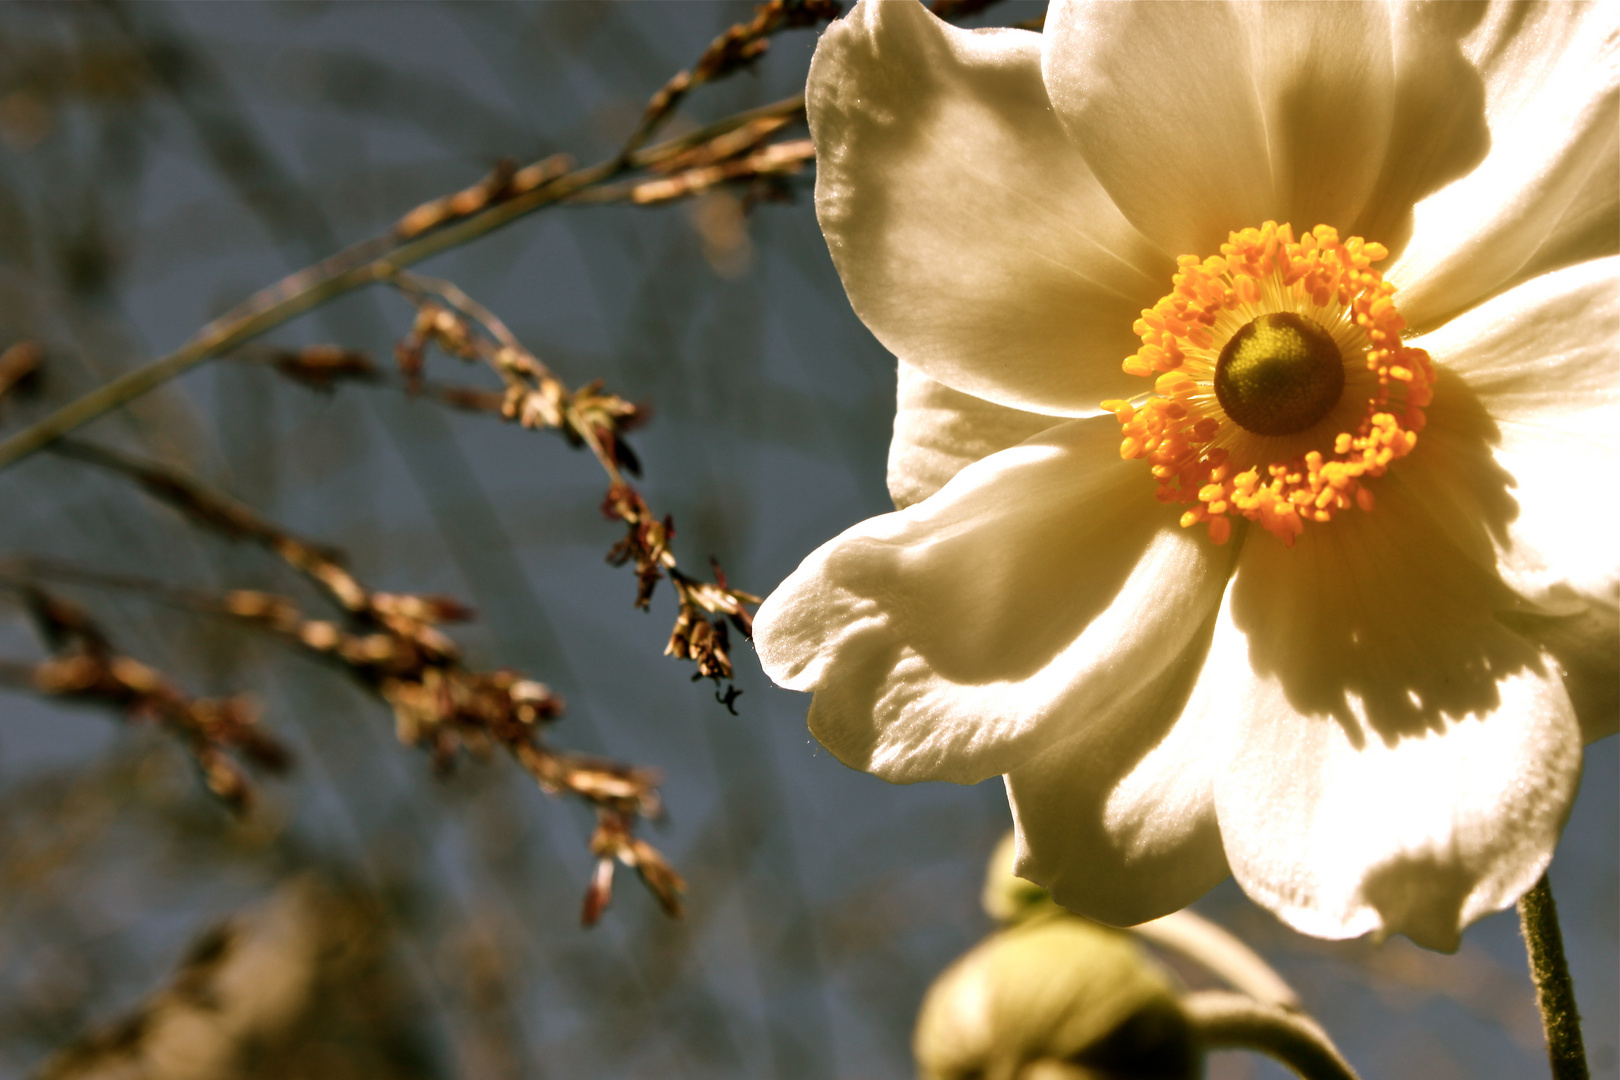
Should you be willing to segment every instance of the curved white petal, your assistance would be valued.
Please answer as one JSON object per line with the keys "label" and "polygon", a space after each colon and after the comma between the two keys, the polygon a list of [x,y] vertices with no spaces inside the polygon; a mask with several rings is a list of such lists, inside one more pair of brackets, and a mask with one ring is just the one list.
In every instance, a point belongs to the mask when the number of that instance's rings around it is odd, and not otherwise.
{"label": "curved white petal", "polygon": [[[1620,505],[1599,479],[1620,475],[1620,257],[1592,261],[1533,279],[1412,342],[1462,378],[1465,387],[1449,391],[1444,382],[1437,390],[1422,440],[1434,442],[1456,458],[1462,455],[1458,439],[1487,443],[1515,508],[1496,532],[1498,570],[1505,581],[1524,597],[1556,611],[1577,597],[1614,606],[1620,599]],[[1435,482],[1457,487],[1461,480],[1442,474]]]}
{"label": "curved white petal", "polygon": [[1485,148],[1479,78],[1464,59],[1455,40],[1462,27],[1444,11],[1369,4],[1123,4],[1094,0],[1057,0],[1047,16],[1043,71],[1057,113],[1115,201],[1139,229],[1171,254],[1213,254],[1231,231],[1275,219],[1303,231],[1325,222],[1342,230],[1400,231],[1414,201],[1475,165]]}
{"label": "curved white petal", "polygon": [[1427,328],[1532,274],[1577,260],[1620,252],[1620,10],[1613,3],[1499,5],[1464,44],[1483,74],[1492,147],[1486,160],[1471,173],[1417,205],[1413,240],[1387,277],[1398,287],[1397,300],[1410,325]]}
{"label": "curved white petal", "polygon": [[1584,580],[1588,587],[1602,583],[1604,562],[1613,563],[1601,530],[1573,526],[1556,514],[1543,520],[1555,550],[1574,541],[1584,545],[1584,557],[1561,566],[1537,546],[1535,529],[1521,528],[1518,478],[1499,463],[1495,448],[1503,432],[1462,378],[1441,367],[1437,403],[1416,452],[1380,483],[1397,485],[1432,511],[1459,556],[1500,577],[1520,591],[1504,598],[1496,618],[1557,662],[1587,743],[1620,731],[1620,610],[1612,596],[1576,592],[1570,582]]}
{"label": "curved white petal", "polygon": [[1208,623],[1179,658],[1127,708],[1114,710],[1022,763],[1005,777],[1017,835],[1016,872],[1046,888],[1061,905],[1112,925],[1134,925],[1183,908],[1229,875],[1215,814],[1212,782],[1224,755],[1219,741],[1226,733],[1222,704],[1197,688],[1209,642]]}
{"label": "curved white petal", "polygon": [[1552,614],[1536,611],[1505,612],[1500,617],[1505,624],[1556,660],[1580,725],[1583,741],[1588,744],[1620,732],[1620,609],[1613,604],[1593,603],[1572,614]]}
{"label": "curved white petal", "polygon": [[1412,235],[1415,203],[1476,168],[1489,151],[1490,137],[1485,115],[1483,82],[1457,41],[1479,12],[1467,4],[1400,4],[1390,6],[1394,92],[1386,145],[1381,148],[1382,172],[1349,232],[1382,243],[1397,259]]}
{"label": "curved white petal", "polygon": [[1067,416],[1096,415],[1100,400],[1129,394],[1119,362],[1138,346],[1130,325],[1162,292],[1175,268],[1120,216],[1052,115],[1040,74],[1040,36],[1020,30],[962,31],[945,25],[914,1],[860,4],[822,35],[806,85],[809,121],[817,149],[817,215],[854,310],[889,350],[948,386],[1009,406]]}
{"label": "curved white petal", "polygon": [[1176,526],[1174,513],[1153,499],[1152,482],[1138,463],[1119,460],[1117,422],[1105,417],[1070,422],[968,467],[930,498],[899,512],[864,521],[818,549],[762,604],[755,622],[755,643],[767,674],[782,687],[816,691],[809,715],[810,731],[843,762],[893,781],[941,779],[970,783],[1011,770],[1044,747],[1133,703],[1186,647],[1219,599],[1231,552]]}
{"label": "curved white petal", "polygon": [[1220,618],[1207,665],[1230,712],[1226,766],[1215,781],[1215,802],[1227,858],[1244,891],[1299,930],[1326,938],[1401,931],[1429,948],[1455,949],[1462,926],[1509,903],[1533,882],[1549,862],[1579,779],[1582,737],[1556,664],[1496,619],[1506,592],[1490,573],[1457,549],[1423,502],[1400,484],[1385,482],[1373,512],[1342,515],[1324,528],[1310,529],[1291,552],[1263,535],[1246,545]]}
{"label": "curved white petal", "polygon": [[897,365],[897,408],[887,470],[888,489],[898,510],[932,495],[964,467],[1063,422],[1063,418],[1013,409],[952,389],[932,379],[902,360]]}
{"label": "curved white petal", "polygon": [[1213,253],[1231,230],[1262,222],[1277,206],[1262,108],[1254,86],[1248,38],[1240,15],[1230,4],[1128,4],[1060,2],[1050,4],[1044,34],[1043,71],[1053,106],[1114,200],[1137,227],[1171,255]]}

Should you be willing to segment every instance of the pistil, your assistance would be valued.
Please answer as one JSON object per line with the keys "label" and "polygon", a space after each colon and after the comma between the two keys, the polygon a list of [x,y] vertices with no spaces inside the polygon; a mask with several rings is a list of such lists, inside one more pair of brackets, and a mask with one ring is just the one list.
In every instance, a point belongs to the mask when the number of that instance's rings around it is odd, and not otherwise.
{"label": "pistil", "polygon": [[1222,348],[1215,367],[1213,383],[1219,405],[1231,420],[1251,433],[1268,436],[1293,434],[1313,427],[1339,402],[1345,383],[1343,359],[1333,338],[1314,322],[1291,311],[1266,313],[1244,325]]}

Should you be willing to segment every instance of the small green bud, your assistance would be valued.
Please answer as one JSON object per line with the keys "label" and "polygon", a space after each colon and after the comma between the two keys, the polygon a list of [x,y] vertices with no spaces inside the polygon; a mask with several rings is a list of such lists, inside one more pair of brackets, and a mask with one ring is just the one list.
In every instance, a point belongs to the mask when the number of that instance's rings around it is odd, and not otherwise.
{"label": "small green bud", "polygon": [[928,1080],[1092,1080],[1099,1078],[1186,1080],[1198,1073],[1199,1054],[1173,988],[1128,935],[1052,908],[1049,914],[1032,918],[986,939],[950,967],[936,981],[924,1001],[913,1041],[920,1074]]}
{"label": "small green bud", "polygon": [[1004,925],[1020,922],[1029,917],[1057,909],[1045,889],[1032,882],[1017,876],[1014,871],[1016,845],[1014,832],[1009,831],[997,845],[988,863],[982,898],[983,907],[991,918]]}

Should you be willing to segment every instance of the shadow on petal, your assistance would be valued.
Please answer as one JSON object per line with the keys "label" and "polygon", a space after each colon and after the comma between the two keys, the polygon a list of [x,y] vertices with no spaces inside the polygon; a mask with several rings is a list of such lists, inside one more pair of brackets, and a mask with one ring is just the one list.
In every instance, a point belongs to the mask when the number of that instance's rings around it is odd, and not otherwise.
{"label": "shadow on petal", "polygon": [[1213,611],[1199,632],[1163,674],[1122,707],[1093,719],[1082,730],[1036,755],[1005,776],[1018,837],[1017,873],[1046,887],[1056,901],[1071,910],[1112,925],[1133,925],[1183,908],[1229,875],[1213,804],[1213,778],[1222,761],[1218,740],[1225,727],[1211,723],[1210,709],[1224,707],[1195,692],[1211,642],[1215,619]]}
{"label": "shadow on petal", "polygon": [[1130,703],[1174,662],[1220,600],[1235,554],[1183,529],[1152,496],[1152,480],[1136,463],[1119,459],[1117,422],[1109,417],[1069,422],[968,467],[931,497],[902,511],[863,522],[813,553],[762,606],[756,624],[756,644],[766,670],[777,683],[815,691],[808,722],[815,736],[844,762],[902,783],[926,778],[973,782],[1010,770],[1039,749]]}
{"label": "shadow on petal", "polygon": [[807,89],[809,121],[817,150],[817,216],[854,310],[885,347],[940,383],[1010,407],[1068,416],[1096,415],[1099,400],[1134,393],[1118,362],[1137,347],[1130,325],[1174,272],[1174,264],[1125,221],[1053,115],[1040,72],[1040,36],[1024,31],[965,32],[942,23],[917,3],[861,4],[827,30],[814,56]]}
{"label": "shadow on petal", "polygon": [[[1051,511],[1072,501],[1064,491],[1009,487],[1001,495],[1009,503],[985,514],[1000,524],[1001,545],[989,545],[981,530],[937,534],[908,549],[892,549],[863,567],[874,581],[904,581],[911,596],[929,600],[895,608],[895,633],[942,677],[959,684],[1026,679],[1046,666],[1118,600],[1151,559],[1156,537],[1174,528],[1152,514],[1120,514],[1103,509],[1151,499],[1151,491],[1136,470],[1116,469],[1109,490],[1096,492],[1091,514],[1082,506],[1063,518]],[[1052,472],[1048,477],[1060,487],[1070,478]],[[1151,580],[1134,582],[1140,588],[1151,587]]]}
{"label": "shadow on petal", "polygon": [[1569,615],[1552,615],[1529,611],[1504,612],[1501,617],[1506,625],[1557,659],[1586,744],[1620,732],[1620,635],[1620,613],[1610,604],[1583,603],[1579,610]]}
{"label": "shadow on petal", "polygon": [[1509,492],[1514,480],[1491,456],[1501,433],[1463,381],[1451,375],[1441,381],[1435,412],[1414,453],[1368,486],[1378,501],[1372,512],[1348,511],[1325,526],[1309,526],[1292,552],[1262,533],[1246,544],[1233,585],[1233,619],[1247,638],[1250,663],[1257,674],[1276,678],[1293,709],[1306,716],[1331,716],[1343,726],[1352,744],[1360,746],[1369,732],[1391,747],[1403,737],[1445,730],[1447,717],[1487,716],[1499,706],[1498,683],[1521,670],[1545,673],[1540,649],[1505,626],[1499,615],[1523,605],[1496,573],[1495,551],[1519,509]]}
{"label": "shadow on petal", "polygon": [[1385,926],[1397,927],[1412,940],[1423,947],[1449,953],[1456,951],[1460,943],[1459,914],[1478,884],[1479,872],[1449,857],[1438,857],[1432,852],[1402,852],[1394,859],[1367,872],[1363,880],[1361,892],[1366,902],[1379,911]]}
{"label": "shadow on petal", "polygon": [[1486,3],[1456,3],[1407,8],[1391,16],[1408,21],[1395,58],[1395,97],[1383,167],[1362,212],[1350,232],[1384,244],[1391,253],[1391,266],[1414,234],[1414,204],[1476,168],[1488,155],[1492,141],[1486,119],[1484,81],[1464,56],[1458,42],[1484,19]]}

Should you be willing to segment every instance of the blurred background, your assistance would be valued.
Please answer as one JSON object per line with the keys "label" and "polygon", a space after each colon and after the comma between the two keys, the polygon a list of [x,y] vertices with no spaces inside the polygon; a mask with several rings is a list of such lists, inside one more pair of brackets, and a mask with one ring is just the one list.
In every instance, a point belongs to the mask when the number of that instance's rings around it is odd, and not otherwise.
{"label": "blurred background", "polygon": [[[388,382],[313,393],[262,364],[220,359],[93,425],[85,435],[184,468],[301,535],[338,546],[373,588],[457,596],[479,616],[453,632],[474,666],[518,668],[567,698],[555,744],[662,770],[667,818],[646,833],[689,881],[686,916],[673,921],[625,874],[600,926],[579,926],[580,898],[592,871],[589,808],[549,797],[502,755],[437,776],[426,754],[397,744],[388,710],[347,678],[270,638],[129,590],[60,586],[132,654],[198,696],[250,692],[297,762],[240,820],[211,798],[176,740],[106,708],[0,695],[0,1077],[51,1075],[89,1075],[137,1038],[224,1039],[185,1025],[228,958],[257,955],[264,1027],[285,1037],[262,1048],[250,1076],[904,1078],[915,1010],[930,979],[990,928],[978,902],[985,858],[1010,821],[1001,785],[893,787],[837,764],[804,730],[805,697],[771,688],[738,641],[735,716],[663,650],[674,608],[667,585],[638,613],[633,574],[603,561],[623,527],[601,517],[602,469],[559,437],[408,397]],[[613,156],[656,88],[753,9],[749,3],[163,3],[0,6],[0,349],[30,339],[44,350],[40,374],[0,402],[0,436],[181,343],[212,317],[291,271],[387,228],[412,206],[473,184],[497,162],[567,152],[583,164]],[[658,207],[551,207],[421,266],[484,302],[571,387],[594,379],[654,412],[630,440],[645,466],[639,488],[657,513],[673,514],[683,567],[718,558],[738,587],[764,594],[819,542],[889,506],[883,480],[894,393],[893,362],[851,313],[816,227],[806,174],[788,184],[797,199],[748,204],[732,189]],[[1323,943],[1292,934],[1227,883],[1198,904],[1288,976],[1366,1077],[1501,1078],[1546,1075],[1538,1021],[1512,912],[1476,924],[1452,958],[1396,942]],[[209,537],[107,472],[43,453],[0,475],[0,568],[37,556],[204,590],[286,588],[287,570],[263,551]],[[1590,748],[1583,787],[1552,871],[1596,1077],[1617,1076],[1617,740]],[[388,360],[415,313],[396,293],[372,288],[273,331],[277,345],[336,344]],[[669,134],[801,89],[816,31],[783,32],[755,67],[692,94]],[[0,595],[0,656],[22,664],[44,655],[19,603]],[[1209,1074],[1229,1080],[1284,1074],[1246,1055],[1216,1054]],[[1040,5],[1004,3],[973,21],[1004,24],[1040,14]],[[182,1053],[170,1076],[209,1075]]]}

